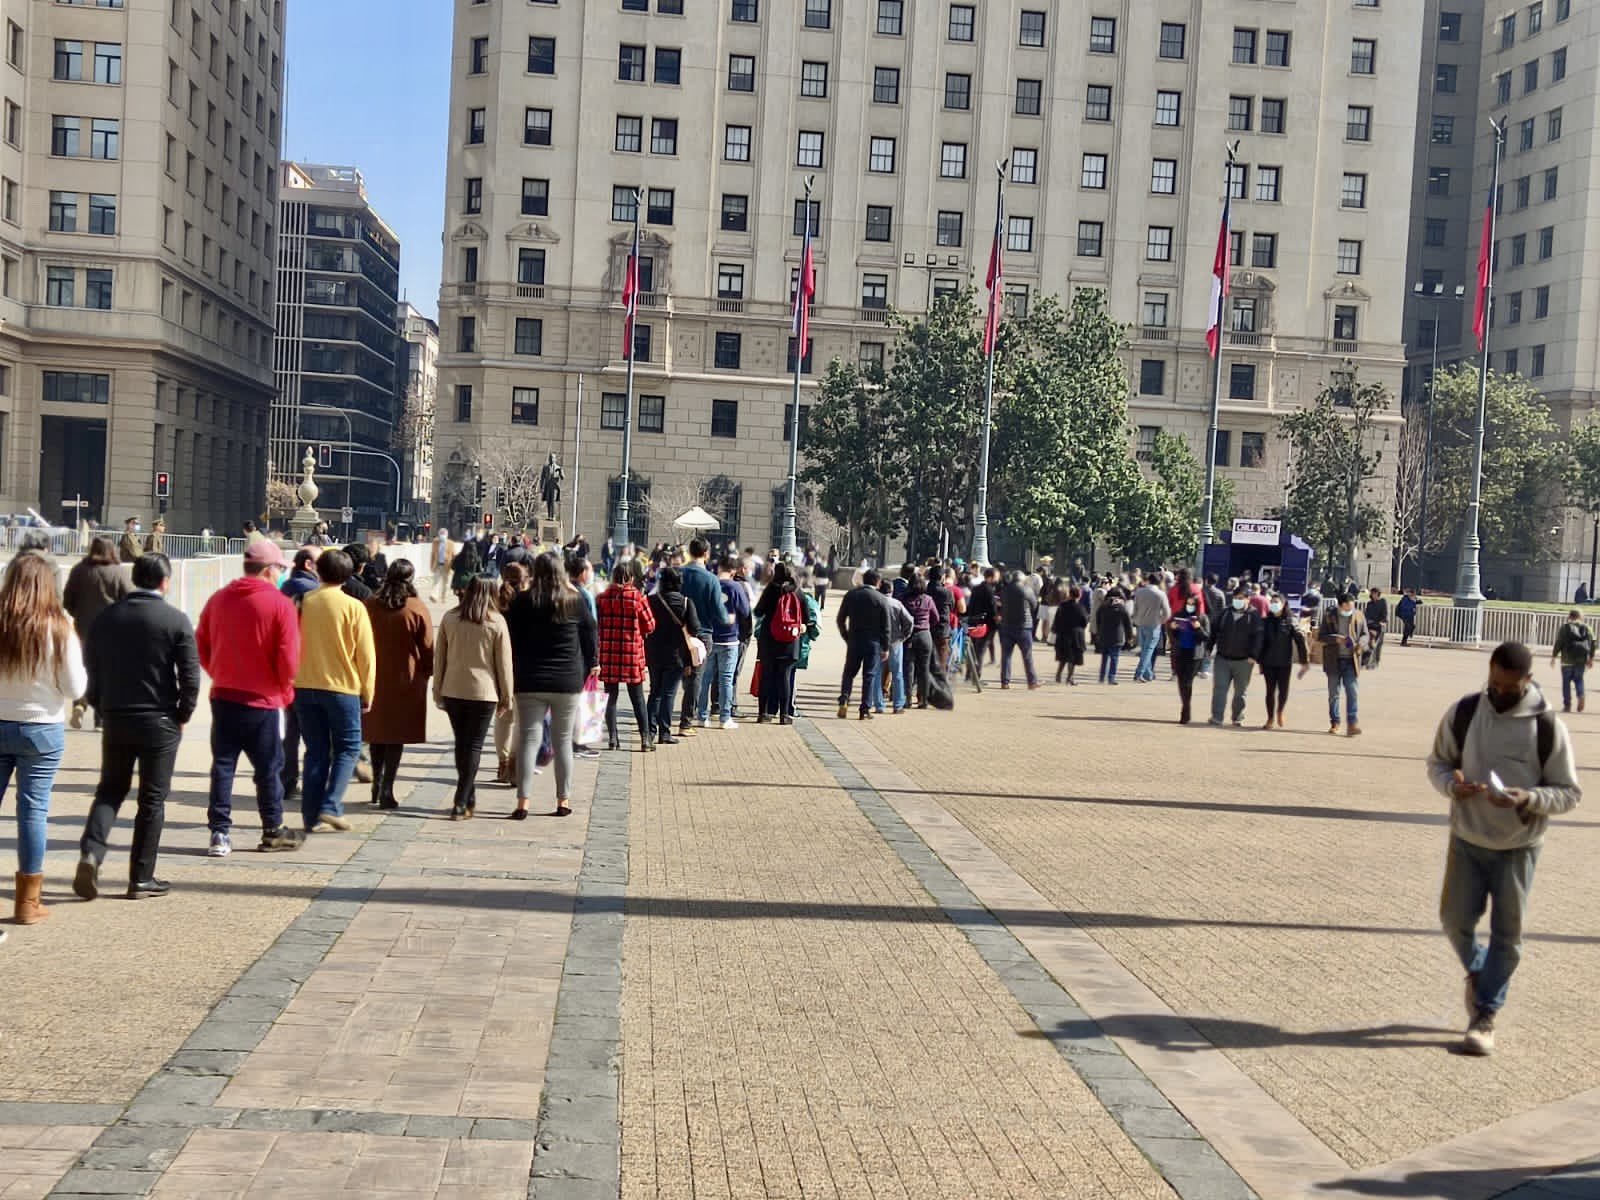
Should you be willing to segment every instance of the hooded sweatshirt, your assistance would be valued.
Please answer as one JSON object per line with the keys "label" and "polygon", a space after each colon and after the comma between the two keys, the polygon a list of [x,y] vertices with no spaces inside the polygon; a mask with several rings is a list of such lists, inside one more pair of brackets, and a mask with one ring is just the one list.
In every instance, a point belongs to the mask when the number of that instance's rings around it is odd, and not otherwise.
{"label": "hooded sweatshirt", "polygon": [[[1523,698],[1507,713],[1497,713],[1484,692],[1466,732],[1465,745],[1458,747],[1453,726],[1458,701],[1447,710],[1437,730],[1427,764],[1430,779],[1438,792],[1452,799],[1451,826],[1453,835],[1483,849],[1508,850],[1542,845],[1551,816],[1563,814],[1575,807],[1581,798],[1570,738],[1563,722],[1554,720],[1555,736],[1549,760],[1540,767],[1536,718],[1549,708],[1538,686],[1530,684]],[[1457,763],[1467,781],[1487,782],[1490,771],[1496,771],[1506,787],[1527,790],[1530,798],[1524,819],[1515,809],[1496,807],[1487,796],[1456,801],[1450,794]]]}

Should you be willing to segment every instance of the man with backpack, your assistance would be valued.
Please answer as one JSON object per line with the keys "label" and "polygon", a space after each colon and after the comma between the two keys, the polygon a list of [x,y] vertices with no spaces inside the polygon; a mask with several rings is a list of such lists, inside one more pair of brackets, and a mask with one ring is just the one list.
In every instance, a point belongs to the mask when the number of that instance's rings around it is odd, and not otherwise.
{"label": "man with backpack", "polygon": [[863,677],[863,691],[859,712],[859,720],[871,720],[873,708],[879,703],[882,664],[887,659],[891,630],[891,610],[887,599],[879,591],[880,574],[870,568],[862,574],[862,582],[848,593],[839,607],[836,624],[847,645],[846,661],[842,676],[838,713],[840,719],[847,719],[854,679],[859,671]]}
{"label": "man with backpack", "polygon": [[1564,712],[1572,712],[1572,692],[1576,691],[1578,713],[1585,710],[1584,674],[1587,668],[1593,664],[1595,653],[1595,638],[1583,620],[1581,611],[1574,609],[1569,614],[1569,620],[1556,635],[1552,650],[1552,665],[1560,661]]}
{"label": "man with backpack", "polygon": [[[1487,687],[1454,703],[1440,722],[1426,766],[1435,789],[1451,798],[1451,832],[1440,905],[1441,923],[1466,972],[1466,998],[1469,1026],[1460,1051],[1481,1057],[1493,1052],[1495,1017],[1505,1003],[1509,982],[1520,960],[1523,920],[1535,867],[1551,817],[1571,811],[1582,798],[1569,735],[1532,680],[1533,654],[1523,643],[1504,642],[1491,655]],[[1488,944],[1478,942],[1475,931],[1487,907],[1491,912]]]}

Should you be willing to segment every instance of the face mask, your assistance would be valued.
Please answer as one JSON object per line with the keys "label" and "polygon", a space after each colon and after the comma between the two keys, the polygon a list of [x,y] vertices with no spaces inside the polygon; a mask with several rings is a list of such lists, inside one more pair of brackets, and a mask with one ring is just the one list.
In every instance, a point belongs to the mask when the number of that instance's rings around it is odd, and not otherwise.
{"label": "face mask", "polygon": [[142,532],[142,523],[135,523],[133,526],[133,532],[135,533]]}
{"label": "face mask", "polygon": [[1340,605],[1339,610],[1340,614],[1344,616],[1350,616],[1353,611],[1352,607],[1343,605]]}
{"label": "face mask", "polygon": [[1190,603],[1185,606],[1186,613],[1193,614],[1197,611],[1197,607],[1194,603]]}
{"label": "face mask", "polygon": [[1247,601],[1243,598],[1237,597],[1232,600],[1232,608],[1236,611],[1241,611],[1245,609]]}
{"label": "face mask", "polygon": [[1505,713],[1516,707],[1524,697],[1525,692],[1507,692],[1491,687],[1488,691],[1488,698],[1497,713]]}
{"label": "face mask", "polygon": [[1271,614],[1276,615],[1283,613],[1283,604],[1278,602],[1273,602],[1269,604],[1269,610]]}

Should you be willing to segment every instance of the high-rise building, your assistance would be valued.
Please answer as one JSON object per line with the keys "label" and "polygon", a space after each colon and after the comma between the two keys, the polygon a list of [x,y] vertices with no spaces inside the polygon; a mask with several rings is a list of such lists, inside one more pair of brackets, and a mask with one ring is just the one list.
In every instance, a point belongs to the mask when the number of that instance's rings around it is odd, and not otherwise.
{"label": "high-rise building", "polygon": [[[1019,312],[1038,294],[1104,288],[1113,314],[1131,327],[1132,416],[1141,448],[1161,426],[1181,431],[1201,450],[1213,380],[1204,340],[1223,190],[1232,192],[1234,272],[1224,348],[1221,464],[1235,481],[1241,515],[1259,515],[1282,500],[1288,455],[1274,434],[1280,415],[1307,401],[1348,363],[1399,392],[1407,225],[1382,219],[1382,194],[1410,190],[1422,28],[1406,6],[1365,1],[1329,7],[1209,0],[1169,15],[1136,0],[1087,7],[1021,2],[924,5],[895,0],[721,0],[716,4],[624,3],[457,5],[441,312],[438,513],[454,525],[468,506],[478,456],[491,446],[562,453],[590,537],[609,529],[618,496],[624,381],[620,295],[638,188],[644,225],[633,447],[637,490],[678,500],[699,494],[742,542],[772,542],[786,469],[790,296],[806,220],[803,181],[813,175],[818,286],[811,345],[800,349],[808,393],[833,358],[875,363],[891,352],[885,310],[922,311],[939,290],[982,281],[995,219],[996,163],[1004,163],[1006,301]],[[664,536],[671,513],[651,512],[637,539]],[[1224,143],[1238,139],[1237,161],[1224,177]]]}
{"label": "high-rise building", "polygon": [[271,322],[283,39],[282,0],[102,0],[5,5],[0,144],[0,504],[14,511],[32,505],[53,522],[76,514],[111,523],[157,510],[156,474],[170,476],[168,523],[174,530],[231,529],[260,512],[265,489],[267,418],[272,395]]}
{"label": "high-rise building", "polygon": [[409,492],[406,512],[415,520],[426,520],[431,508],[433,469],[433,440],[436,409],[439,332],[437,323],[403,300],[399,305],[398,318],[405,357],[401,365],[401,396],[395,443],[398,448]]}
{"label": "high-rise building", "polygon": [[357,526],[378,528],[405,508],[404,468],[394,445],[400,342],[397,326],[400,243],[371,206],[360,171],[352,167],[287,162],[282,163],[275,358],[278,391],[273,406],[269,449],[274,477],[293,485],[299,478],[306,445],[329,448],[317,474],[322,509],[352,508]]}

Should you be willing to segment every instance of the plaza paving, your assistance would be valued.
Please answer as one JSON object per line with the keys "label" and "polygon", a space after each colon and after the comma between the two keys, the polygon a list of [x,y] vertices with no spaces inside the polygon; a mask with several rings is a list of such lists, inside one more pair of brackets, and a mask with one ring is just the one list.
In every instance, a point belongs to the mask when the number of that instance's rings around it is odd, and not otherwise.
{"label": "plaza paving", "polygon": [[[1285,732],[1176,726],[1172,685],[958,691],[956,711],[841,722],[831,715],[841,649],[830,636],[800,682],[805,721],[703,733],[680,747],[580,763],[574,818],[509,823],[510,792],[485,788],[476,821],[448,822],[446,732],[408,754],[399,813],[354,803],[355,832],[315,838],[301,854],[204,859],[204,715],[186,739],[161,867],[176,889],[166,901],[77,903],[67,887],[96,758],[93,734],[75,733],[53,810],[48,923],[13,932],[0,954],[9,1001],[0,1007],[0,1196],[747,1197],[1399,1197],[1600,1196],[1600,1091],[1600,822],[1584,806],[1556,825],[1538,871],[1528,943],[1492,1060],[1459,1058],[1460,981],[1434,917],[1446,835],[1444,803],[1424,785],[1421,760],[1443,705],[1479,682],[1482,654],[1398,649],[1363,681],[1363,738],[1329,738],[1319,674],[1298,685]],[[1600,711],[1571,719],[1586,785],[1600,767]],[[129,831],[122,825],[106,875],[120,880]],[[240,789],[241,846],[255,823],[247,786]],[[0,853],[13,849],[10,805],[0,823]],[[551,806],[548,772],[534,809]]]}

